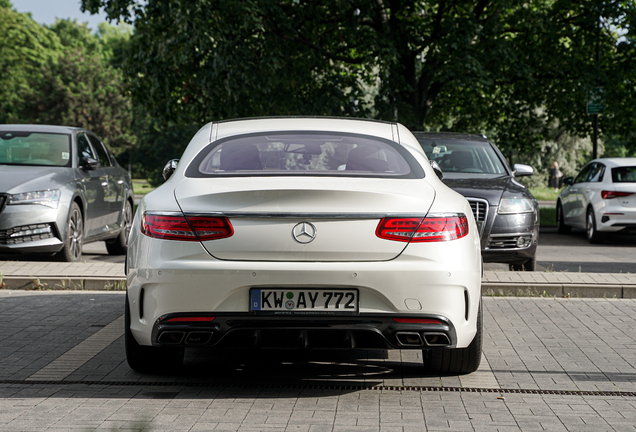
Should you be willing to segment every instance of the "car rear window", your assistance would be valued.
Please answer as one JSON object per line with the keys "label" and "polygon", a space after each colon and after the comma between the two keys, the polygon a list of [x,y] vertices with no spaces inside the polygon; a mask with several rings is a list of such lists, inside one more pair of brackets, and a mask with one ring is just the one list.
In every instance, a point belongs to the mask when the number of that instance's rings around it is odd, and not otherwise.
{"label": "car rear window", "polygon": [[195,158],[186,171],[187,177],[242,176],[269,176],[294,175],[384,177],[411,178],[421,178],[424,174],[422,168],[408,152],[398,144],[390,141],[364,135],[335,133],[292,132],[284,133],[275,133],[243,135],[220,140],[211,144]]}
{"label": "car rear window", "polygon": [[467,173],[490,174],[506,174],[506,169],[496,153],[490,144],[486,142],[475,142],[448,140],[433,139],[418,137],[419,142],[429,159],[437,162],[444,173],[452,172]]}
{"label": "car rear window", "polygon": [[54,166],[70,166],[71,158],[71,139],[70,134],[44,133],[9,131],[0,131],[0,164],[17,165]]}
{"label": "car rear window", "polygon": [[636,166],[632,166],[628,167],[620,167],[612,168],[612,181],[615,183],[632,183],[636,182]]}

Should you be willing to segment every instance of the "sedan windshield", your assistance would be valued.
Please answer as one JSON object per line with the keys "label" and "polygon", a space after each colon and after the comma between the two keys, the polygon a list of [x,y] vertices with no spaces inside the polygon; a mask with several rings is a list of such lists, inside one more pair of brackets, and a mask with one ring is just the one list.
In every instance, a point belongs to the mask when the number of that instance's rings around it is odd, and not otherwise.
{"label": "sedan windshield", "polygon": [[188,177],[234,176],[311,175],[381,177],[422,177],[423,173],[422,169],[408,152],[397,144],[380,138],[351,134],[328,134],[305,132],[290,132],[288,133],[253,134],[234,137],[210,144],[193,162],[186,172]]}
{"label": "sedan windshield", "polygon": [[437,162],[444,173],[450,172],[467,173],[492,174],[506,174],[506,170],[503,164],[489,143],[485,142],[468,142],[452,140],[443,140],[419,138],[419,141],[428,158]]}
{"label": "sedan windshield", "polygon": [[3,131],[0,134],[0,164],[15,165],[58,166],[70,166],[71,156],[70,143],[70,135],[65,134]]}

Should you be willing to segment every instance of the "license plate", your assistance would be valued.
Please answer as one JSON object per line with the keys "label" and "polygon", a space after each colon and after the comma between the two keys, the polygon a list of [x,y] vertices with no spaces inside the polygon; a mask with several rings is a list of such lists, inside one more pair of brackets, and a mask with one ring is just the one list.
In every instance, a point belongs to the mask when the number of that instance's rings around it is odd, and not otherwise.
{"label": "license plate", "polygon": [[358,290],[352,289],[317,290],[297,289],[250,289],[250,312],[266,312],[295,314],[312,313],[340,314],[345,313],[358,313]]}

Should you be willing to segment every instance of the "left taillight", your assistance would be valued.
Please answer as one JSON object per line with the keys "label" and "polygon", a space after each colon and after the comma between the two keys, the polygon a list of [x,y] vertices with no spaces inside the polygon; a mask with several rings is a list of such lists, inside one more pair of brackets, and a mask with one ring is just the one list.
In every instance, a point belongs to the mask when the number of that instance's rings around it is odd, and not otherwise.
{"label": "left taillight", "polygon": [[624,192],[610,191],[602,190],[601,195],[602,199],[612,199],[616,198],[629,196],[633,194],[633,192]]}
{"label": "left taillight", "polygon": [[469,230],[467,217],[463,214],[451,215],[434,215],[423,218],[411,218],[389,217],[383,218],[380,222],[376,230],[376,235],[383,239],[404,242],[430,242],[447,241],[461,238],[467,235]]}
{"label": "left taillight", "polygon": [[233,235],[233,229],[228,219],[225,217],[191,216],[187,218],[183,216],[177,216],[154,214],[144,214],[141,229],[142,233],[150,237],[168,240],[191,241],[204,241],[220,239],[229,237]]}

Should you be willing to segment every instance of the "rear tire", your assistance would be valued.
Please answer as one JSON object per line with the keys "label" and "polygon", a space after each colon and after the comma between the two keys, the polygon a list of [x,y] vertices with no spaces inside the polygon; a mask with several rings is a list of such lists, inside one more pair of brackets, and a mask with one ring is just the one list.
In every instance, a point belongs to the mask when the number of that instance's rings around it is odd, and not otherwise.
{"label": "rear tire", "polygon": [[588,240],[591,244],[599,244],[603,242],[603,235],[597,231],[596,223],[593,209],[590,207],[587,212],[586,223],[586,236]]}
{"label": "rear tire", "polygon": [[128,237],[131,230],[132,222],[132,208],[130,201],[126,200],[124,207],[122,221],[122,228],[119,235],[112,241],[107,241],[106,246],[107,250],[110,255],[126,255]]}
{"label": "rear tire", "polygon": [[79,261],[82,255],[83,245],[83,217],[79,206],[76,202],[72,202],[69,213],[67,224],[66,236],[63,248],[58,253],[54,255],[54,260],[64,262],[75,262]]}
{"label": "rear tire", "polygon": [[476,371],[480,365],[482,352],[483,327],[482,306],[480,299],[480,303],[477,316],[477,331],[473,340],[468,347],[464,348],[429,350],[423,350],[423,360],[424,366],[429,372],[446,375],[455,375],[472,373]]}
{"label": "rear tire", "polygon": [[563,209],[561,204],[560,201],[557,205],[556,211],[557,227],[557,232],[560,234],[567,234],[571,231],[571,227],[565,224],[563,212]]}
{"label": "rear tire", "polygon": [[180,348],[164,348],[144,346],[139,345],[132,333],[130,329],[131,320],[128,297],[126,294],[125,319],[125,346],[126,358],[129,365],[135,371],[143,373],[154,372],[159,373],[177,370],[182,364],[184,355],[184,349]]}

